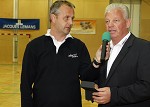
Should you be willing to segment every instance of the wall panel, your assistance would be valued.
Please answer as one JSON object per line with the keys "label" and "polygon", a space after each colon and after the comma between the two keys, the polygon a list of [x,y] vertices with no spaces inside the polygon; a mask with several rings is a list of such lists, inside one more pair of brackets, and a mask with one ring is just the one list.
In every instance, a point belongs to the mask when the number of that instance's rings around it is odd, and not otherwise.
{"label": "wall panel", "polygon": [[142,0],[141,7],[141,18],[140,29],[141,27],[140,32],[140,37],[146,39],[150,41],[150,16],[149,12],[150,8],[150,1],[148,0]]}
{"label": "wall panel", "polygon": [[[104,31],[105,31],[104,18],[104,10],[107,4],[108,5],[110,0],[68,0],[75,4],[76,8],[75,9],[75,18],[78,19],[92,19],[96,20],[97,24],[96,25],[96,34],[78,35],[74,34],[72,35],[82,40],[87,46],[91,55],[91,58],[93,58],[97,49],[101,43],[101,37]],[[31,34],[31,40],[43,34],[45,34],[48,27],[49,20],[48,17],[48,8],[49,10],[48,4],[48,0],[19,0],[19,7],[18,14],[18,18],[30,18],[28,19],[33,18],[40,19],[40,30],[36,31],[30,30],[18,30],[17,33],[20,34]],[[7,17],[12,18],[13,16],[13,0],[0,0],[0,17]],[[12,46],[9,45],[7,46],[7,44],[12,44],[12,37],[9,36],[8,38],[5,38],[4,39],[6,39],[6,47],[9,47],[10,47],[7,51],[6,53],[1,53],[0,56],[0,64],[5,62],[10,63],[12,63]],[[26,37],[24,36],[19,36],[18,39],[18,63],[21,64],[22,62],[23,55],[26,45],[29,41],[30,40]],[[0,30],[0,33],[13,33],[16,31],[10,30]],[[0,46],[3,50],[1,51],[6,51],[4,45],[2,45]],[[3,59],[3,57],[7,57],[8,58],[7,60]],[[3,40],[3,38],[2,36],[0,36],[0,40]],[[4,12],[1,10],[5,10]],[[52,0],[54,1],[56,0]]]}

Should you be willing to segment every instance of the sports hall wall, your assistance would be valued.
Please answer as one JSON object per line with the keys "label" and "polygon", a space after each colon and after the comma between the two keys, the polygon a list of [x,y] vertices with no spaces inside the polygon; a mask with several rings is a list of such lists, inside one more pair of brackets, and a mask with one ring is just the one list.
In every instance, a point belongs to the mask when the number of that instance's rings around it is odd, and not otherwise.
{"label": "sports hall wall", "polygon": [[[18,18],[23,19],[40,19],[40,30],[16,30],[18,31],[12,30],[4,30],[0,29],[0,59],[0,64],[12,64],[13,62],[13,37],[13,33],[22,34],[29,34],[31,35],[30,39],[28,36],[20,35],[18,37],[18,64],[22,63],[23,54],[26,46],[29,41],[41,35],[45,34],[49,26],[49,19],[48,15],[49,5],[48,6],[49,2],[48,0],[19,0]],[[82,40],[87,46],[91,56],[91,58],[93,58],[97,49],[101,43],[101,36],[105,30],[104,19],[104,11],[105,7],[109,4],[109,0],[68,0],[75,4],[76,8],[75,9],[75,19],[79,20],[81,19],[86,20],[93,19],[91,20],[96,20],[96,33],[94,34],[72,34],[73,36],[78,38]],[[143,38],[150,40],[150,32],[149,28],[150,24],[150,14],[147,14],[149,9],[150,9],[150,1],[148,0],[146,1],[149,3],[141,2],[141,21],[140,25],[141,27],[140,32],[140,36]],[[0,0],[0,18],[13,18],[13,1],[15,0]],[[1,33],[5,33],[5,35],[1,35]],[[7,35],[8,34],[8,33],[12,35]],[[55,1],[57,0],[52,0]]]}
{"label": "sports hall wall", "polygon": [[149,15],[150,9],[150,0],[142,0],[141,5],[141,14],[140,18],[141,16],[140,30],[140,37],[150,41],[150,13]]}

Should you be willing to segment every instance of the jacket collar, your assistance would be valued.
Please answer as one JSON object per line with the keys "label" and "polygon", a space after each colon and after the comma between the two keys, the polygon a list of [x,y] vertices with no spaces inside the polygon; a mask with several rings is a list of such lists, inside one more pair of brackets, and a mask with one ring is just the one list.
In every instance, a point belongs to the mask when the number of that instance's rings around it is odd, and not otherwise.
{"label": "jacket collar", "polygon": [[116,58],[111,68],[108,76],[105,83],[106,85],[107,83],[115,72],[116,67],[120,64],[122,60],[128,52],[130,47],[132,46],[133,42],[136,37],[131,33],[130,37],[129,37],[122,48],[120,52]]}

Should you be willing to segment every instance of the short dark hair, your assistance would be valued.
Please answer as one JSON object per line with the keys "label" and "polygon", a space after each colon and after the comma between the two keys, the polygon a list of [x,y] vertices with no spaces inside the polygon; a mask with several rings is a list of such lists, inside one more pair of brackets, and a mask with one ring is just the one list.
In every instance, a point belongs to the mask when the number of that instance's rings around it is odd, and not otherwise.
{"label": "short dark hair", "polygon": [[51,5],[50,10],[50,14],[58,14],[59,13],[58,9],[63,5],[66,5],[74,9],[75,8],[74,4],[71,3],[71,2],[64,0],[58,0],[60,1],[56,1]]}

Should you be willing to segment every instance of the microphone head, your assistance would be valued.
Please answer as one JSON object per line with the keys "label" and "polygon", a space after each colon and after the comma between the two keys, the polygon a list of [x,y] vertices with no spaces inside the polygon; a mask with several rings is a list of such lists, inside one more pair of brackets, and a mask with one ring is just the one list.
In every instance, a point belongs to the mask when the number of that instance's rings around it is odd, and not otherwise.
{"label": "microphone head", "polygon": [[105,40],[110,41],[111,36],[110,38],[110,32],[104,32],[102,36],[102,41]]}

